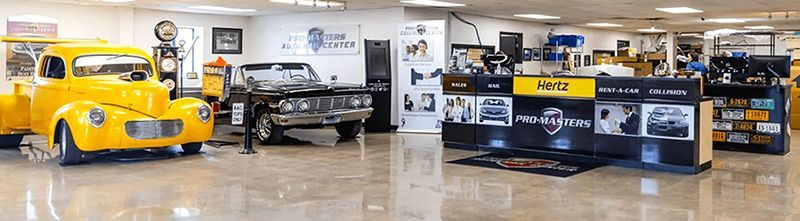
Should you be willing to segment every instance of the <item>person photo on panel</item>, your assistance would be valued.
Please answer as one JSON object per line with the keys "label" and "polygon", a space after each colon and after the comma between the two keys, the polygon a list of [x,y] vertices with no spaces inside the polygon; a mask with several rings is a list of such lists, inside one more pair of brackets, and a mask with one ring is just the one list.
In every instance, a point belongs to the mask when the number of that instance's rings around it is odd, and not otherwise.
{"label": "person photo on panel", "polygon": [[417,45],[417,50],[413,57],[412,58],[413,61],[431,61],[433,57],[428,53],[428,43],[424,39],[420,39]]}
{"label": "person photo on panel", "polygon": [[609,134],[613,133],[613,132],[608,121],[609,116],[610,112],[608,109],[602,109],[600,115],[600,128],[603,134]]}
{"label": "person photo on panel", "polygon": [[435,102],[434,95],[432,94],[423,94],[425,95],[426,103],[425,102],[426,106],[424,108],[425,111],[431,112],[435,112]]}
{"label": "person photo on panel", "polygon": [[447,100],[446,98],[446,104],[444,108],[443,109],[444,117],[444,121],[452,122],[454,120],[453,113],[454,104],[453,100],[448,98]]}
{"label": "person photo on panel", "polygon": [[455,102],[453,110],[453,116],[456,122],[461,122],[463,113],[462,99],[460,97],[456,97],[455,100]]}
{"label": "person photo on panel", "polygon": [[467,102],[465,98],[464,101],[462,103],[466,104],[466,108],[464,109],[466,113],[461,117],[463,118],[462,121],[465,122],[470,122],[473,118],[473,113],[472,104],[471,102]]}
{"label": "person photo on panel", "polygon": [[413,111],[414,109],[414,104],[412,100],[410,95],[409,94],[405,94],[404,97],[404,106],[406,111]]}
{"label": "person photo on panel", "polygon": [[708,73],[708,68],[700,61],[698,53],[692,52],[688,54],[687,59],[687,63],[686,70],[689,71],[699,72],[700,75],[704,76]]}
{"label": "person photo on panel", "polygon": [[625,122],[619,122],[619,120],[615,119],[616,123],[619,124],[620,129],[623,134],[632,135],[638,135],[640,116],[633,111],[633,106],[629,105],[623,105],[622,109],[624,113],[627,117]]}

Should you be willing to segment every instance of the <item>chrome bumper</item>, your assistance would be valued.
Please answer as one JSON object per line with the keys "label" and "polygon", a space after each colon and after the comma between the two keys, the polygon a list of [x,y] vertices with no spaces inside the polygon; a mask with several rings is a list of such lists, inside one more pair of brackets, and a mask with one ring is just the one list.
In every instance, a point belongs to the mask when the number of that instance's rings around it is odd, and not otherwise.
{"label": "chrome bumper", "polygon": [[271,114],[272,120],[278,125],[285,126],[308,125],[330,125],[342,122],[353,121],[365,119],[370,117],[373,110],[373,108],[367,108],[363,109],[342,111],[336,111],[327,113],[309,114],[293,114],[289,115]]}

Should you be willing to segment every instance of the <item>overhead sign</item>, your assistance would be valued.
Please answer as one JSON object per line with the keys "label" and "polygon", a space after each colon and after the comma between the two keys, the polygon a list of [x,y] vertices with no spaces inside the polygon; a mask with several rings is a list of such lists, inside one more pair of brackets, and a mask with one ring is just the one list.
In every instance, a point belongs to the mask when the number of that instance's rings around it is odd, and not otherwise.
{"label": "overhead sign", "polygon": [[355,54],[359,54],[360,25],[330,25],[326,26],[318,26],[302,28],[288,33],[288,39],[282,42],[280,53],[282,55],[334,55]]}
{"label": "overhead sign", "polygon": [[[43,49],[50,45],[43,43],[33,43],[29,44],[19,43],[11,43],[7,45],[6,60],[6,78],[19,77],[30,78],[34,75],[36,67],[36,62],[34,57],[38,57]],[[30,15],[9,17],[7,21],[7,35],[15,37],[29,37],[56,38],[58,31],[58,20],[44,16]],[[32,49],[35,55],[32,56],[29,52]]]}
{"label": "overhead sign", "polygon": [[590,98],[595,98],[595,78],[569,78],[547,77],[528,77],[518,76],[514,78],[514,95],[546,96],[551,97],[567,97]]}

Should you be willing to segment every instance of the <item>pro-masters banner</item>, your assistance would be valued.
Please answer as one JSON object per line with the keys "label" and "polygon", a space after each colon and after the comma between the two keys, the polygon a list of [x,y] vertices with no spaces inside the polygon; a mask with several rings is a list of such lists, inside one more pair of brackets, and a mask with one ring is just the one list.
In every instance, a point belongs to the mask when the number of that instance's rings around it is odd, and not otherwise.
{"label": "pro-masters banner", "polygon": [[360,25],[329,25],[297,28],[289,31],[286,41],[282,41],[280,55],[337,55],[348,54],[353,55],[359,53]]}
{"label": "pro-masters banner", "polygon": [[445,35],[446,26],[444,20],[436,20],[432,21],[410,21],[398,23],[398,56],[396,56],[398,67],[398,95],[399,121],[398,132],[412,132],[435,133],[441,132],[442,122],[440,117],[445,102],[442,98],[442,76],[446,62]]}
{"label": "pro-masters banner", "polygon": [[[6,78],[27,79],[32,78],[36,68],[35,60],[28,51],[33,50],[36,58],[48,44],[40,43],[31,43],[28,48],[24,43],[11,43],[6,45]],[[56,38],[58,31],[58,20],[50,17],[34,15],[21,15],[7,18],[7,35],[15,37],[29,37]]]}

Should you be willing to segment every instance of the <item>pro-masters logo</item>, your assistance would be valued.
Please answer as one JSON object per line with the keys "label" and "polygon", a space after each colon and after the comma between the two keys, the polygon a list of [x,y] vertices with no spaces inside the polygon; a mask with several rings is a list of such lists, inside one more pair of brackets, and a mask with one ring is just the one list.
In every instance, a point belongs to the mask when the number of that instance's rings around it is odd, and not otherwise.
{"label": "pro-masters logo", "polygon": [[582,119],[566,118],[564,112],[560,109],[552,107],[548,107],[541,110],[541,114],[539,116],[519,115],[515,116],[515,122],[518,123],[532,124],[541,125],[546,132],[551,135],[558,133],[561,129],[565,127],[576,128],[590,128],[592,124],[592,120],[588,119]]}
{"label": "pro-masters logo", "polygon": [[509,158],[487,157],[477,157],[471,159],[476,161],[493,162],[503,167],[513,169],[547,169],[572,172],[577,171],[581,168],[576,166],[564,165],[560,163],[562,162],[544,159],[527,158],[513,157]]}

